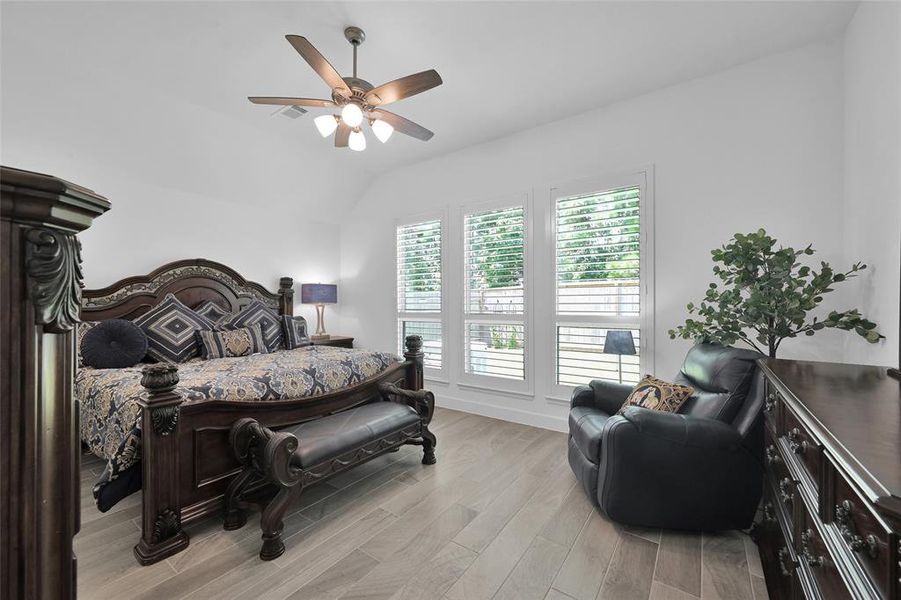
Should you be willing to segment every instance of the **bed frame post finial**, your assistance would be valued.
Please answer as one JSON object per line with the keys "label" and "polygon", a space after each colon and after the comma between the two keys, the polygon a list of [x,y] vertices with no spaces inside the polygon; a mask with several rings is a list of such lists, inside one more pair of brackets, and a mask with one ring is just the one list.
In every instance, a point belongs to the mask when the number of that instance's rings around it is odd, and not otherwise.
{"label": "bed frame post finial", "polygon": [[294,295],[294,291],[293,287],[294,283],[293,278],[289,277],[280,278],[278,294],[279,296],[279,311],[281,315],[289,316],[293,316]]}
{"label": "bed frame post finial", "polygon": [[181,529],[181,513],[179,499],[179,451],[178,424],[179,408],[183,401],[182,396],[174,390],[179,382],[177,365],[161,363],[147,366],[143,368],[141,383],[148,393],[138,402],[142,408],[142,466],[143,480],[142,487],[143,503],[141,540],[134,548],[135,558],[143,565],[152,564],[183,550],[189,543],[188,535]]}
{"label": "bed frame post finial", "polygon": [[424,354],[422,350],[423,344],[422,337],[418,335],[408,335],[405,339],[405,347],[404,358],[410,363],[407,368],[406,381],[406,388],[412,390],[419,390],[423,388],[424,380],[423,370]]}

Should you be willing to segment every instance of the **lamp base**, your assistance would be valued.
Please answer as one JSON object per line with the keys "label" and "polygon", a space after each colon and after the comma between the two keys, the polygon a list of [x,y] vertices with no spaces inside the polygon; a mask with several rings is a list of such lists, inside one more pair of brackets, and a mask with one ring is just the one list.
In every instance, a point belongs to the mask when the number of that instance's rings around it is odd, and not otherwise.
{"label": "lamp base", "polygon": [[330,339],[330,335],[326,333],[324,322],[324,315],[325,305],[321,303],[315,304],[317,316],[317,326],[315,334],[311,335],[310,338],[312,342],[323,341]]}

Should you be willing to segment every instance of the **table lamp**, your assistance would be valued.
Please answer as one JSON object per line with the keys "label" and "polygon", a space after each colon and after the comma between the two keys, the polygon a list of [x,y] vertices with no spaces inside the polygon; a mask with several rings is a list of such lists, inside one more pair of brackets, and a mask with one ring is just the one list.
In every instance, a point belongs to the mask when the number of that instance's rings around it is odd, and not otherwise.
{"label": "table lamp", "polygon": [[614,354],[618,355],[618,363],[619,383],[622,383],[622,355],[636,355],[637,353],[635,348],[633,336],[631,330],[608,330],[606,335],[603,353],[608,354]]}
{"label": "table lamp", "polygon": [[317,315],[317,324],[316,333],[310,337],[313,342],[330,339],[330,335],[326,333],[324,323],[324,312],[326,304],[337,304],[337,285],[331,284],[301,284],[301,302],[304,304],[315,304]]}

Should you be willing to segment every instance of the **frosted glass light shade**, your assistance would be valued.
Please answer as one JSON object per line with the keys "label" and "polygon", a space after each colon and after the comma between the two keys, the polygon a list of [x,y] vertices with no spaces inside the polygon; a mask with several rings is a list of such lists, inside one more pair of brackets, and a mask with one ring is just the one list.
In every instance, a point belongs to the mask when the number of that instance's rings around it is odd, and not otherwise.
{"label": "frosted glass light shade", "polygon": [[362,123],[363,117],[363,113],[359,106],[353,103],[348,103],[342,108],[341,117],[344,123],[350,127],[357,127]]}
{"label": "frosted glass light shade", "polygon": [[393,126],[382,120],[375,120],[371,125],[371,129],[380,142],[385,143],[391,136],[394,130]]}
{"label": "frosted glass light shade", "polygon": [[332,115],[324,115],[315,118],[314,123],[318,131],[323,138],[327,137],[335,131],[338,125],[336,117]]}
{"label": "frosted glass light shade", "polygon": [[357,151],[361,151],[365,150],[366,146],[366,142],[364,134],[359,130],[351,131],[348,142],[348,145],[351,150]]}

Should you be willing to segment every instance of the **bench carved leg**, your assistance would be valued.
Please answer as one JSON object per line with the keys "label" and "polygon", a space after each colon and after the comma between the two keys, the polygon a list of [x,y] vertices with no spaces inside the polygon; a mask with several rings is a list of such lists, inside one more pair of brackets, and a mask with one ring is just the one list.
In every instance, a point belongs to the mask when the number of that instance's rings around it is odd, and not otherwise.
{"label": "bench carved leg", "polygon": [[246,486],[254,477],[254,472],[252,468],[245,467],[230,483],[225,496],[226,500],[224,524],[224,530],[236,530],[241,528],[246,524],[247,518],[246,512],[242,507],[239,499],[241,494]]}
{"label": "bench carved leg", "polygon": [[[399,401],[412,407],[419,414],[421,421],[421,441],[413,440],[406,442],[423,446],[423,455],[422,464],[431,465],[436,463],[435,450],[437,443],[437,437],[427,428],[434,413],[435,398],[431,391],[419,389],[413,390],[400,388],[394,384],[385,382],[379,385],[379,391],[384,401]],[[416,360],[421,360],[421,354],[404,354],[408,359],[420,357]],[[407,336],[408,348],[412,338],[417,336]]]}
{"label": "bench carved leg", "polygon": [[422,427],[423,449],[423,455],[422,464],[431,465],[436,463],[435,448],[437,441],[436,437],[424,424]]}
{"label": "bench carved leg", "polygon": [[285,547],[281,537],[284,525],[283,518],[291,497],[291,488],[283,487],[264,509],[261,519],[262,538],[263,544],[260,553],[260,558],[267,561],[275,559],[284,553]]}

